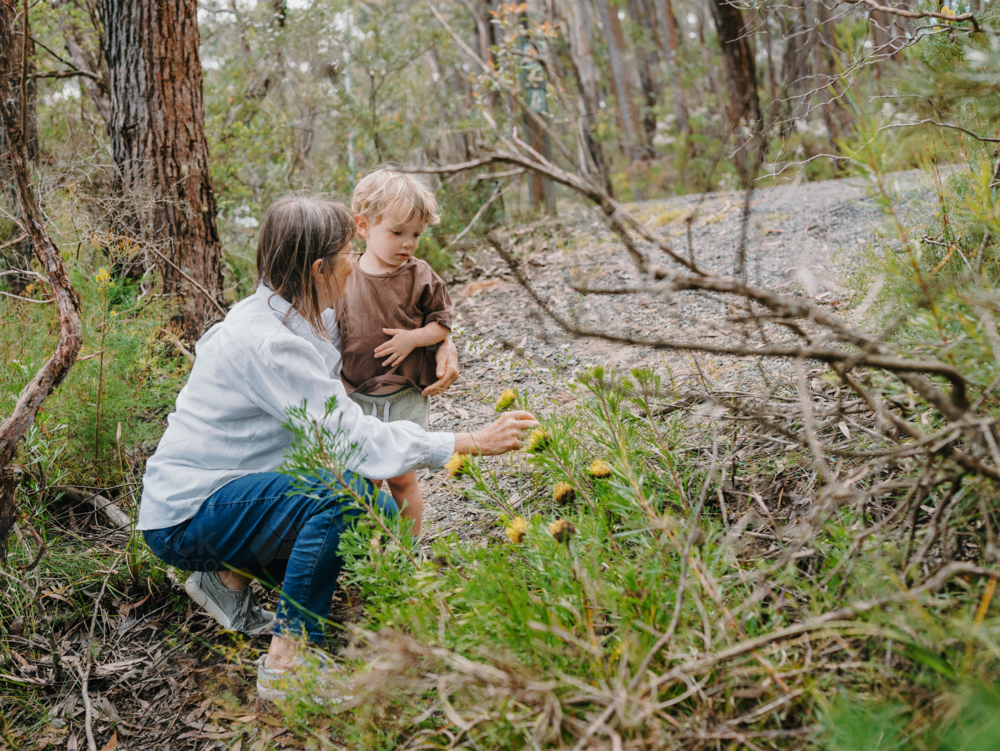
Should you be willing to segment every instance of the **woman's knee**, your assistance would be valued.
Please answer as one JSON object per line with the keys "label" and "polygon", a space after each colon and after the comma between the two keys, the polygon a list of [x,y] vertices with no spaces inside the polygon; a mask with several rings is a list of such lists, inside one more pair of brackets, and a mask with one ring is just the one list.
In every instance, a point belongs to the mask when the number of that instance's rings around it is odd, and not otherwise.
{"label": "woman's knee", "polygon": [[394,515],[399,511],[391,496],[376,489],[372,481],[352,471],[347,470],[340,477],[331,472],[324,472],[317,477],[316,482],[318,492],[328,503],[339,508],[343,504],[360,508],[373,505],[381,510],[383,514]]}

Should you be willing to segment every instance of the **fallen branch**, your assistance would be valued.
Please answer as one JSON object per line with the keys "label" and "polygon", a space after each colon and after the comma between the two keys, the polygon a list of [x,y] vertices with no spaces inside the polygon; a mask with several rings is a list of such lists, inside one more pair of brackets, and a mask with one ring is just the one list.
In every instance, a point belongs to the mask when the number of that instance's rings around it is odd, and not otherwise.
{"label": "fallen branch", "polygon": [[60,492],[74,503],[88,503],[104,516],[114,526],[120,529],[129,529],[131,522],[126,513],[114,502],[99,494],[90,492],[71,486],[58,486],[53,489]]}

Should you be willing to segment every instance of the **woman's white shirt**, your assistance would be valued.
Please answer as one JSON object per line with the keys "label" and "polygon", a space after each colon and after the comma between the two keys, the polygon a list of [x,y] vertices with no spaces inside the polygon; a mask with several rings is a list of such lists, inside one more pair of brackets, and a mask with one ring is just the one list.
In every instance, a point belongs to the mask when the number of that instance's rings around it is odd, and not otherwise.
{"label": "woman's white shirt", "polygon": [[283,463],[293,435],[283,427],[289,409],[306,402],[310,418],[323,419],[328,398],[336,396],[336,408],[327,420],[331,430],[341,430],[347,442],[360,445],[359,462],[349,468],[368,478],[393,478],[419,468],[443,466],[454,452],[455,438],[453,433],[428,433],[412,422],[386,423],[367,415],[348,397],[340,379],[339,337],[333,310],[324,312],[323,322],[332,339],[328,342],[315,335],[308,323],[285,300],[263,285],[251,296],[234,306],[223,321],[212,327],[196,344],[196,360],[188,380],[178,396],[174,412],[167,417],[168,426],[154,455],[147,462],[138,521],[138,530],[168,528],[193,517],[204,500],[232,480],[252,473],[274,471]]}

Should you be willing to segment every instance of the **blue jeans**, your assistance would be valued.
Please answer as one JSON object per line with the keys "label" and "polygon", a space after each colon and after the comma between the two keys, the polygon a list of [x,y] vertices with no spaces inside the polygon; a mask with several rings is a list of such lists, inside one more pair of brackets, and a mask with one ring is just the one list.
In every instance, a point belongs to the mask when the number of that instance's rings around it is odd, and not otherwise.
{"label": "blue jeans", "polygon": [[281,635],[301,635],[304,631],[312,641],[325,641],[325,624],[342,564],[338,551],[340,537],[347,526],[365,512],[350,493],[372,499],[383,512],[393,515],[399,512],[391,496],[381,492],[375,496],[373,483],[351,472],[345,474],[346,488],[329,475],[325,482],[314,478],[305,488],[293,487],[293,477],[273,472],[251,474],[228,483],[209,497],[191,519],[169,528],[144,531],[144,537],[151,551],[167,564],[189,571],[243,570],[267,583],[283,582],[274,633]]}

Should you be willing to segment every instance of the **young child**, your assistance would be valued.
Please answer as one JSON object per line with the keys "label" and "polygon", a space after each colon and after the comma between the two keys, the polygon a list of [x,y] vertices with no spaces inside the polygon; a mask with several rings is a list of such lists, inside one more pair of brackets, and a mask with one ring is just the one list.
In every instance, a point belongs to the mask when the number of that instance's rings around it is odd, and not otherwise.
{"label": "young child", "polygon": [[[337,309],[342,358],[342,379],[349,396],[367,413],[386,422],[408,420],[428,429],[430,399],[420,392],[436,381],[434,347],[450,334],[454,310],[444,282],[425,262],[414,257],[421,233],[430,225],[440,222],[434,194],[415,176],[382,167],[364,177],[357,185],[351,201],[359,236],[365,240],[366,250],[356,263]],[[389,490],[405,517],[413,521],[414,534],[420,531],[424,500],[414,471],[388,480]],[[373,478],[377,488],[382,481]]]}

